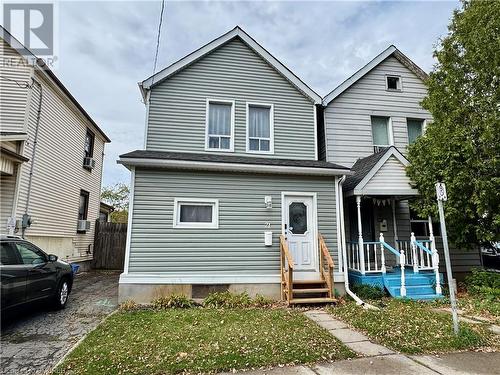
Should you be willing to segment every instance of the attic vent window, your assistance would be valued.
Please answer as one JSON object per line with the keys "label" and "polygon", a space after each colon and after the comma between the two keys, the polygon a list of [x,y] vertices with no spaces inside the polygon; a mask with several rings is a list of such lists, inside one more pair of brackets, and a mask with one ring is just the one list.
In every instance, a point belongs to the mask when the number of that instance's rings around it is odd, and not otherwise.
{"label": "attic vent window", "polygon": [[401,78],[397,76],[387,76],[386,79],[386,86],[387,90],[400,91],[401,91]]}

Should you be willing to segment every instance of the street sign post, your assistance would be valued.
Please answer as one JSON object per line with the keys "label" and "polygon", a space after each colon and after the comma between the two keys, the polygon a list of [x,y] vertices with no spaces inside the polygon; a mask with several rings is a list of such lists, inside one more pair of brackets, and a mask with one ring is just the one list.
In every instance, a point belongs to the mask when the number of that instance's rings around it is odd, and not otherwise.
{"label": "street sign post", "polygon": [[457,305],[456,296],[455,284],[453,280],[449,250],[444,213],[443,202],[447,200],[446,187],[444,183],[437,182],[435,186],[439,213],[440,224],[445,258],[447,277],[448,282],[451,306],[453,322],[454,333],[458,334],[459,330],[458,321]]}

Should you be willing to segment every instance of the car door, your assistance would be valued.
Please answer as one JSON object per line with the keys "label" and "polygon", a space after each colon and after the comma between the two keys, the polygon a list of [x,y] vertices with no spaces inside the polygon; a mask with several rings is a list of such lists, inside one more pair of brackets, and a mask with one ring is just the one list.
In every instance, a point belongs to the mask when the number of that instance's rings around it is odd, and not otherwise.
{"label": "car door", "polygon": [[1,286],[1,304],[2,310],[26,302],[27,270],[19,257],[16,249],[13,243],[6,241],[2,241],[0,244],[0,249],[1,257],[0,264]]}
{"label": "car door", "polygon": [[27,271],[27,285],[26,289],[27,299],[29,301],[45,298],[52,296],[56,292],[57,272],[54,262],[49,262],[46,254],[35,246],[27,242],[21,241],[16,242],[17,249]]}

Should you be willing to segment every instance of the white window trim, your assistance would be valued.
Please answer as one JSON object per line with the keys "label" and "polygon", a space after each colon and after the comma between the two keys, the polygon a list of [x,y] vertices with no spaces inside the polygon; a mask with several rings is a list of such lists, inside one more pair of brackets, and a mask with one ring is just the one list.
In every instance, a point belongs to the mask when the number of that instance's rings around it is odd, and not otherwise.
{"label": "white window trim", "polygon": [[[403,83],[402,78],[400,75],[390,74],[386,74],[385,77],[385,83],[386,91],[393,92],[402,92],[403,90]],[[392,89],[388,87],[388,78],[391,78],[389,77],[398,78],[399,86],[397,89]]]}
{"label": "white window trim", "polygon": [[[206,98],[206,112],[205,135],[205,151],[230,152],[234,152],[234,140],[235,136],[234,132],[235,124],[235,101],[233,100],[222,99],[212,98]],[[210,103],[219,104],[231,104],[231,126],[230,145],[230,149],[212,148],[209,147],[209,135],[208,131],[209,127],[209,107]]]}
{"label": "white window trim", "polygon": [[[267,103],[251,102],[246,102],[246,153],[263,154],[274,154],[274,104]],[[266,107],[270,109],[270,136],[269,140],[270,142],[270,146],[269,151],[264,151],[250,150],[249,125],[249,107],[251,106]],[[267,139],[265,138],[258,138],[261,139]]]}
{"label": "white window trim", "polygon": [[[205,228],[218,229],[219,225],[219,199],[195,198],[174,198],[173,221],[173,228]],[[193,204],[198,203],[202,205],[213,205],[212,218],[212,223],[182,223],[179,221],[180,209],[180,205],[184,203],[189,204]]]}
{"label": "white window trim", "polygon": [[[372,140],[373,147],[389,147],[394,145],[394,139],[393,128],[392,117],[388,116],[380,115],[371,115],[370,118],[370,125]],[[388,120],[387,124],[388,136],[389,144],[387,145],[379,145],[374,143],[373,136],[373,129],[372,118],[374,117],[378,117],[387,118]]]}

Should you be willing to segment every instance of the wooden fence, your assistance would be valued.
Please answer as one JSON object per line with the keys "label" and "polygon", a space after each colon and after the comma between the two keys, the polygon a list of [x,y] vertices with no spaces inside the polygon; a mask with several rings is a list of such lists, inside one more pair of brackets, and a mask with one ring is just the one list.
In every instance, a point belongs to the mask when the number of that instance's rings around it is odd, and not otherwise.
{"label": "wooden fence", "polygon": [[93,268],[98,269],[123,270],[125,256],[127,229],[127,224],[105,222],[101,222],[97,220],[95,226],[94,251],[93,264]]}

